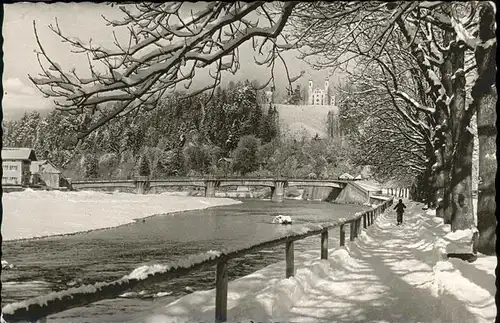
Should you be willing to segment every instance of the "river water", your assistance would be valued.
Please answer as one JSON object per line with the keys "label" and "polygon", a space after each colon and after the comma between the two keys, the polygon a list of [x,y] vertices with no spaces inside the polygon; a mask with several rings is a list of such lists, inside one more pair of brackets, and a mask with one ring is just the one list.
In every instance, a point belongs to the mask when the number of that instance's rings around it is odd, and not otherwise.
{"label": "river water", "polygon": [[[74,235],[21,241],[3,241],[2,258],[15,265],[14,269],[2,271],[2,306],[8,303],[85,284],[118,279],[140,266],[158,263],[165,263],[182,259],[189,255],[207,251],[246,246],[284,235],[292,227],[272,224],[273,217],[277,214],[290,215],[294,221],[293,227],[308,223],[319,223],[353,215],[363,207],[357,206],[293,200],[287,200],[283,203],[258,200],[246,200],[241,204],[232,205],[197,211],[189,211],[153,217],[133,224],[110,229]],[[54,322],[138,322],[137,313],[150,311],[159,304],[165,304],[195,290],[215,288],[215,269],[196,272],[189,275],[158,284],[114,300],[103,301],[81,308],[60,313],[48,320]],[[233,280],[251,273],[273,263],[284,259],[284,246],[277,247],[247,255],[229,262],[229,279]],[[300,241],[295,244],[296,253],[312,246],[309,241]],[[330,233],[331,247],[338,246],[338,229]],[[316,245],[319,250],[319,237],[310,237],[318,240]]]}

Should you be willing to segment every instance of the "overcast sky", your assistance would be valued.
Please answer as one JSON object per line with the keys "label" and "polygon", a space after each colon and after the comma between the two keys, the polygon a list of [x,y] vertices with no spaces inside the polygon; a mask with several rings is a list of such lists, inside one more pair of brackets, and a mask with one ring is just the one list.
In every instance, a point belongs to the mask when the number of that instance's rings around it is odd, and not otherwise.
{"label": "overcast sky", "polygon": [[[78,70],[87,69],[87,61],[80,56],[71,53],[69,47],[61,42],[48,28],[48,24],[54,24],[56,17],[63,32],[70,36],[77,37],[86,43],[91,37],[93,44],[100,44],[112,49],[112,27],[106,26],[106,22],[101,16],[117,19],[123,16],[118,8],[105,5],[106,4],[86,3],[58,3],[54,4],[36,3],[21,3],[4,5],[3,35],[4,39],[4,62],[3,83],[4,89],[3,106],[4,118],[8,119],[17,117],[26,110],[51,108],[53,105],[51,99],[45,99],[31,83],[28,78],[28,74],[36,75],[40,70],[34,51],[37,47],[33,31],[33,20],[37,25],[37,29],[43,45],[50,56],[65,68],[74,67]],[[225,81],[243,79],[255,79],[264,83],[269,73],[266,69],[255,65],[250,43],[240,50],[241,69],[236,76],[229,75]],[[327,71],[312,71],[305,62],[296,59],[294,53],[287,53],[286,57],[291,73],[295,75],[304,69],[306,73],[299,82],[302,86],[306,86],[309,78],[313,79],[315,83],[322,87],[324,78],[328,75]],[[284,71],[280,68],[278,72],[277,86],[284,91],[285,81]],[[207,81],[201,72],[197,83]],[[329,78],[332,83],[336,83],[336,76]]]}

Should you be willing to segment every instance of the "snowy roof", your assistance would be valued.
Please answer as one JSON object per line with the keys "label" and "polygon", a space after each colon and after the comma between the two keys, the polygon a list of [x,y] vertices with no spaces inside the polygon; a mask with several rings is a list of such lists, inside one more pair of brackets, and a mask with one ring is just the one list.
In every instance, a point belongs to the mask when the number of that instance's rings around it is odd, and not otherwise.
{"label": "snowy roof", "polygon": [[344,173],[338,177],[340,178],[338,179],[354,179],[354,176],[353,176],[348,173]]}
{"label": "snowy roof", "polygon": [[53,163],[48,160],[42,160],[38,161],[33,161],[30,166],[30,169],[31,173],[38,173],[40,170],[40,166],[45,165],[50,166],[51,169],[52,167],[52,171],[49,172],[52,173],[61,173]]}
{"label": "snowy roof", "polygon": [[36,155],[33,149],[29,148],[13,148],[7,147],[9,148],[3,148],[1,154],[2,160],[28,160],[35,161],[37,160]]}

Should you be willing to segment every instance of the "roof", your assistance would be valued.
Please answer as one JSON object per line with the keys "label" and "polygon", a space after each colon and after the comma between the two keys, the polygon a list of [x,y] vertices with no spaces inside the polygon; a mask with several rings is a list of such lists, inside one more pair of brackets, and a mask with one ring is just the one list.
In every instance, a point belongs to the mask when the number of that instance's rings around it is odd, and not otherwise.
{"label": "roof", "polygon": [[368,191],[374,192],[375,191],[381,191],[381,185],[378,183],[374,181],[370,180],[360,180],[355,182],[363,188]]}
{"label": "roof", "polygon": [[40,170],[40,166],[45,165],[49,165],[54,170],[48,173],[61,173],[53,163],[48,160],[41,160],[39,161],[33,161],[30,166],[30,169],[31,173],[38,173]]}
{"label": "roof", "polygon": [[7,147],[2,149],[1,154],[2,160],[28,160],[35,161],[37,160],[36,155],[33,149],[29,148],[15,148]]}
{"label": "roof", "polygon": [[338,177],[340,178],[338,179],[354,179],[354,176],[353,176],[348,173],[344,173]]}

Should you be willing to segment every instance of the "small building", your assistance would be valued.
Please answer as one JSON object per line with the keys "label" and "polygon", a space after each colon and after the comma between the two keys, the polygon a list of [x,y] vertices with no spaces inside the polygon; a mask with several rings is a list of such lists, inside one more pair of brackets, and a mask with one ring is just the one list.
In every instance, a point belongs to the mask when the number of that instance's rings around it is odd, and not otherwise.
{"label": "small building", "polygon": [[30,148],[12,148],[8,147],[2,149],[1,153],[3,173],[2,178],[2,185],[9,185],[28,186],[30,183],[30,168],[31,162],[36,161],[36,155],[34,150]]}
{"label": "small building", "polygon": [[33,161],[30,168],[31,174],[31,183],[34,185],[44,185],[51,188],[60,188],[61,184],[62,177],[62,173],[57,168],[54,164],[47,160],[41,160],[39,161]]}

